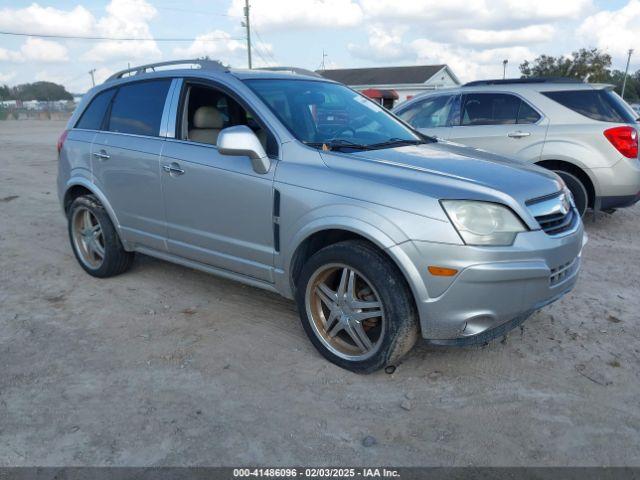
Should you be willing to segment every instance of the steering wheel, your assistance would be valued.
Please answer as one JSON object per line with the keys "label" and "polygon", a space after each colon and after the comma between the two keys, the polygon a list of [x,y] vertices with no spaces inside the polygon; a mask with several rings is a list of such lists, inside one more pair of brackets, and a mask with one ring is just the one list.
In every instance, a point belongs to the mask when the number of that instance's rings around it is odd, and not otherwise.
{"label": "steering wheel", "polygon": [[353,134],[350,136],[354,137],[356,133],[355,129],[347,126],[342,128],[335,132],[329,141],[335,140],[336,139],[345,132],[349,131]]}

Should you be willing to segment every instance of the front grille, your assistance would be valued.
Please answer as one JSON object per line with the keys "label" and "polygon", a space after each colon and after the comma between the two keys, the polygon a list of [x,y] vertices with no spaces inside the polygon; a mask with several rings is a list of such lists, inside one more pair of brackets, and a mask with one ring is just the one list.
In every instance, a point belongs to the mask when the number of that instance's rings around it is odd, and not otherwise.
{"label": "front grille", "polygon": [[537,216],[535,217],[543,231],[550,235],[554,235],[562,233],[571,229],[572,228],[577,217],[575,211],[572,207],[566,214],[559,212],[551,214]]}
{"label": "front grille", "polygon": [[535,218],[543,231],[549,235],[556,235],[571,230],[576,224],[579,218],[572,201],[570,193],[563,191],[553,194],[529,200],[526,203],[531,213]]}
{"label": "front grille", "polygon": [[556,285],[562,282],[571,276],[575,272],[578,267],[579,263],[579,256],[568,262],[551,269],[549,278],[550,282],[550,286]]}

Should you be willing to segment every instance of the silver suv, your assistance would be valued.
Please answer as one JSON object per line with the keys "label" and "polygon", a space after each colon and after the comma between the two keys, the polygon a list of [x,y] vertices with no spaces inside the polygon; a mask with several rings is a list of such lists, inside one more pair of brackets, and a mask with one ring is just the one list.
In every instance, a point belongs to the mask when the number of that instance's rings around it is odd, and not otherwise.
{"label": "silver suv", "polygon": [[564,78],[538,78],[534,79],[498,80],[471,82],[459,88],[422,95],[397,106],[393,112],[423,133],[540,165],[553,171],[562,177],[573,194],[578,211],[583,214],[588,207],[605,210],[629,206],[640,200],[640,163],[638,159],[638,115],[607,85],[588,84]]}
{"label": "silver suv", "polygon": [[67,217],[72,249],[82,268],[95,277],[110,277],[130,268],[135,251],[274,291],[296,301],[304,328],[314,346],[331,362],[353,371],[368,372],[399,361],[420,335],[437,344],[484,343],[518,325],[534,311],[566,294],[576,283],[583,243],[583,225],[561,178],[546,170],[421,136],[378,105],[341,84],[300,73],[227,69],[214,62],[196,61],[198,69],[158,64],[119,73],[86,95],[59,140],[58,194]]}

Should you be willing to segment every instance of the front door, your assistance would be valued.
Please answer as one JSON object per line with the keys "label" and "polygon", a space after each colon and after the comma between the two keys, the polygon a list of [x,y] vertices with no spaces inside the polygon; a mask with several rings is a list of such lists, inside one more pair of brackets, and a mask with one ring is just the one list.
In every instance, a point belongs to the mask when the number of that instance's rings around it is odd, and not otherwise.
{"label": "front door", "polygon": [[462,96],[462,105],[460,118],[456,119],[448,140],[514,158],[535,162],[540,158],[546,135],[548,124],[548,120],[526,102],[516,95],[501,93],[470,93]]}
{"label": "front door", "polygon": [[250,126],[265,143],[268,135],[236,100],[216,88],[186,82],[182,96],[183,111],[178,113],[180,120],[176,139],[167,139],[161,158],[162,180],[167,226],[168,248],[170,253],[216,267],[262,280],[272,282],[274,247],[273,224],[273,178],[276,165],[273,161],[269,173],[259,174],[254,171],[249,157],[221,155],[216,146],[217,136],[224,127],[241,124]]}

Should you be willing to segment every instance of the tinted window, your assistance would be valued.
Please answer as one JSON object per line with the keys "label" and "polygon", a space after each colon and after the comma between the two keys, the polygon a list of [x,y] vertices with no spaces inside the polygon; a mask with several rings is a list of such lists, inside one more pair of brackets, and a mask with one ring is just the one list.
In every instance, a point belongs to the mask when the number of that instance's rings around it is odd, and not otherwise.
{"label": "tinted window", "polygon": [[102,127],[106,111],[115,93],[115,89],[110,89],[97,94],[85,110],[80,119],[76,124],[76,128],[96,130],[100,130]]}
{"label": "tinted window", "polygon": [[511,124],[517,123],[518,112],[521,101],[518,97],[506,94],[467,94],[465,98],[462,116],[462,125],[488,125]]}
{"label": "tinted window", "polygon": [[166,96],[171,79],[132,83],[120,87],[112,105],[108,129],[114,132],[153,136],[158,136]]}
{"label": "tinted window", "polygon": [[537,111],[532,108],[529,104],[524,101],[521,101],[518,114],[517,123],[520,124],[532,124],[537,122],[541,118]]}
{"label": "tinted window", "polygon": [[635,123],[635,120],[623,103],[622,99],[610,90],[601,89],[599,90],[587,90],[544,92],[542,93],[551,99],[572,110],[589,118],[599,121],[617,123]]}
{"label": "tinted window", "polygon": [[420,102],[413,104],[399,114],[400,117],[415,128],[432,128],[443,127],[447,125],[452,102],[451,103],[452,96],[448,95],[431,97]]}

